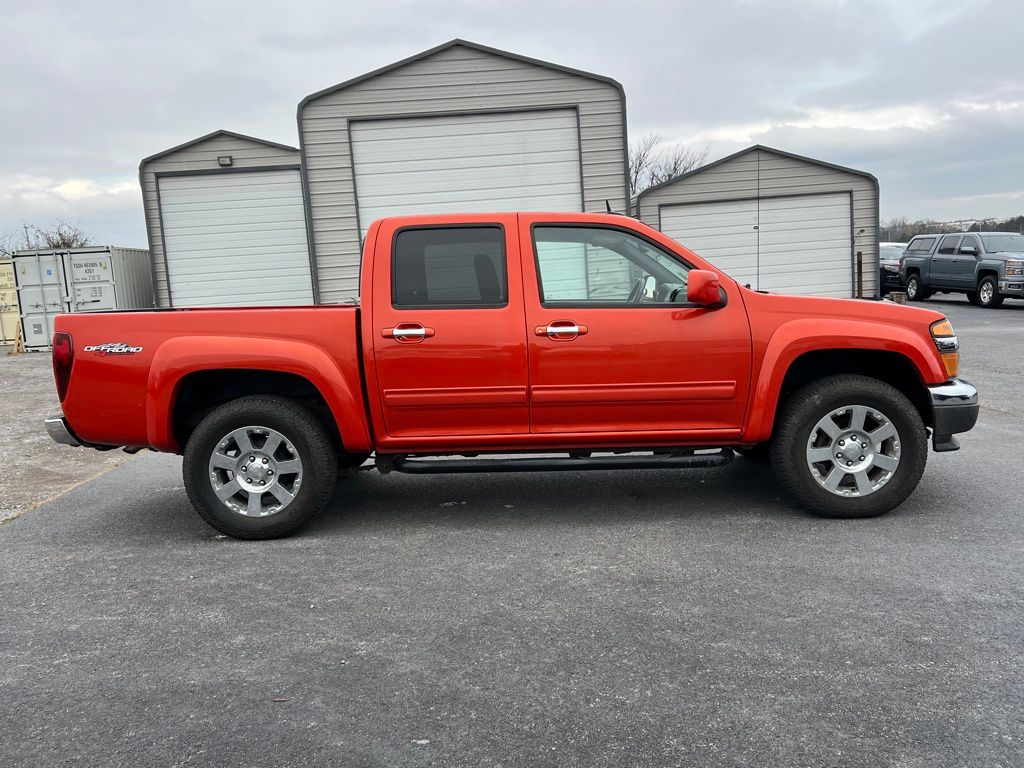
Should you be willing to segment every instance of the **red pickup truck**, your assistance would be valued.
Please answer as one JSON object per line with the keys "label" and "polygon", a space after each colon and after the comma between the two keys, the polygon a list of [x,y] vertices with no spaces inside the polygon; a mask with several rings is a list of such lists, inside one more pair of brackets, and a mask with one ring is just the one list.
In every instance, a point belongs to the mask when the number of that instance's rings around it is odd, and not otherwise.
{"label": "red pickup truck", "polygon": [[958,376],[958,340],[945,316],[933,311],[868,301],[770,295],[749,290],[663,234],[625,216],[572,213],[509,213],[392,218],[374,222],[365,237],[359,305],[276,308],[191,309],[63,315],[57,319],[52,358],[63,415],[46,421],[49,433],[62,444],[182,452],[185,489],[197,510],[215,529],[243,539],[288,535],[326,505],[338,478],[371,458],[379,472],[429,473],[705,467],[726,464],[735,453],[769,458],[781,485],[805,508],[829,517],[867,517],[887,512],[908,497],[924,472],[929,432],[936,451],[956,450],[955,434],[972,429],[978,415],[978,391]]}

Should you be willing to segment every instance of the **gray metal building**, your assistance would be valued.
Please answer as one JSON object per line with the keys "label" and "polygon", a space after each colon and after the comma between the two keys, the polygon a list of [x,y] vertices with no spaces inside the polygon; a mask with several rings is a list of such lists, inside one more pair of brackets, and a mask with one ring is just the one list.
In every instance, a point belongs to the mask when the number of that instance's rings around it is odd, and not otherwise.
{"label": "gray metal building", "polygon": [[514,210],[558,210],[603,211],[607,201],[615,210],[626,210],[628,198],[625,99],[622,87],[612,79],[455,39],[423,53],[308,96],[299,104],[298,117],[305,194],[308,202],[319,301],[329,303],[348,301],[357,294],[361,239],[370,223],[381,216],[421,213]]}
{"label": "gray metal building", "polygon": [[307,224],[300,177],[300,154],[297,148],[227,131],[219,130],[146,158],[140,163],[140,176],[157,302],[157,306],[293,305],[314,303],[315,292],[307,236]]}
{"label": "gray metal building", "polygon": [[809,295],[878,297],[878,181],[872,174],[758,145],[741,151],[645,191],[636,197],[635,210],[639,219],[674,238],[729,273],[734,278],[756,289]]}

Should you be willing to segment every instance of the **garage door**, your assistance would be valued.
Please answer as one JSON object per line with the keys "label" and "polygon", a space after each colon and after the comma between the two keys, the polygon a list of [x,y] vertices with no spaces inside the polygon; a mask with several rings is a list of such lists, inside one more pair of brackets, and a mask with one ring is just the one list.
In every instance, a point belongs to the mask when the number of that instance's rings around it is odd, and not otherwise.
{"label": "garage door", "polygon": [[313,304],[313,297],[305,218],[299,171],[294,169],[268,171],[160,177],[158,187],[171,301],[173,306],[233,306]]}
{"label": "garage door", "polygon": [[661,210],[662,231],[715,264],[741,283],[749,283],[754,289],[807,295],[849,297],[853,295],[853,269],[851,235],[852,210],[849,193],[839,193],[750,200],[663,206]]}
{"label": "garage door", "polygon": [[351,123],[351,139],[360,223],[363,235],[373,220],[386,216],[429,213],[463,213],[524,210],[582,211],[579,138],[575,110],[548,110],[513,113],[360,121]]}
{"label": "garage door", "polygon": [[757,287],[757,200],[747,200],[665,206],[661,208],[661,228],[663,232],[706,259],[741,283]]}

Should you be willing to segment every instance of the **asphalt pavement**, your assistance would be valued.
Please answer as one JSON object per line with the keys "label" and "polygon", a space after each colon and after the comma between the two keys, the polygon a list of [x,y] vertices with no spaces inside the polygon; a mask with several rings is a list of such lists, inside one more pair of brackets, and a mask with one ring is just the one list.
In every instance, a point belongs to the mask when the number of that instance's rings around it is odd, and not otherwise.
{"label": "asphalt pavement", "polygon": [[341,483],[327,513],[301,535],[276,542],[241,542],[219,536],[192,512],[182,487],[178,457],[146,454],[0,527],[0,753],[3,765],[650,766],[1024,766],[1024,529],[1019,457],[1024,415],[1019,391],[1024,303],[992,312],[954,301],[931,303],[949,314],[963,342],[964,376],[980,386],[986,407],[958,453],[932,455],[918,491],[895,513],[873,520],[829,521],[807,515],[781,496],[766,468],[741,459],[717,470],[416,477],[365,473]]}

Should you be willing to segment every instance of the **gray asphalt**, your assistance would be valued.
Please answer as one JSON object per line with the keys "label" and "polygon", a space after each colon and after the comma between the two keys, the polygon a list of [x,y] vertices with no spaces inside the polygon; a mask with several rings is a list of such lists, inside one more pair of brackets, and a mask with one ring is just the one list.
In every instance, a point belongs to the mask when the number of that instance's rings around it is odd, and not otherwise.
{"label": "gray asphalt", "polygon": [[531,475],[421,477],[365,473],[341,485],[327,514],[300,537],[248,544],[220,537],[191,512],[176,457],[145,455],[0,528],[0,754],[4,765],[661,766],[1012,766],[1024,764],[1024,527],[1020,485],[1021,399],[1017,396],[1024,308],[991,313],[956,302],[930,302],[950,314],[964,344],[964,374],[982,387],[987,406],[960,453],[933,455],[918,492],[890,516],[865,521],[826,521],[809,516],[781,498],[766,468],[740,460],[720,470]]}

